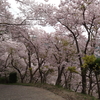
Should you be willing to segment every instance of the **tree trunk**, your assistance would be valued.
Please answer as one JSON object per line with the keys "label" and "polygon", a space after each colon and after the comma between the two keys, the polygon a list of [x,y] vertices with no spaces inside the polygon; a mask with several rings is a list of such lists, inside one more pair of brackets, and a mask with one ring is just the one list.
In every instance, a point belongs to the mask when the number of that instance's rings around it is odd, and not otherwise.
{"label": "tree trunk", "polygon": [[61,85],[61,78],[65,67],[62,67],[61,70],[59,66],[58,68],[58,76],[56,81],[56,85]]}
{"label": "tree trunk", "polygon": [[39,70],[41,81],[42,84],[43,82],[43,77],[42,72],[39,66]]}
{"label": "tree trunk", "polygon": [[68,85],[67,74],[66,73],[62,73],[64,74],[65,82],[65,88],[68,89]]}
{"label": "tree trunk", "polygon": [[85,68],[81,68],[82,81],[82,93],[85,94],[86,94],[86,69]]}
{"label": "tree trunk", "polygon": [[97,83],[98,94],[99,100],[100,98],[100,84],[98,78],[97,72],[95,72],[96,79]]}
{"label": "tree trunk", "polygon": [[32,81],[33,76],[32,73],[31,60],[31,53],[28,49],[28,63],[30,75],[30,78],[29,83],[33,82]]}
{"label": "tree trunk", "polygon": [[91,95],[92,83],[92,70],[90,70],[89,77],[89,87],[88,94]]}

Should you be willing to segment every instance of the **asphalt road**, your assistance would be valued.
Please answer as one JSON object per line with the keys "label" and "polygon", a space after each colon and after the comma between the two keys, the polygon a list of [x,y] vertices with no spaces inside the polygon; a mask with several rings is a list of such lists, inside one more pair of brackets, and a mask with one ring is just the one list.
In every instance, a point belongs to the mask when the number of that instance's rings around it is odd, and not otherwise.
{"label": "asphalt road", "polygon": [[57,95],[56,95],[53,93],[49,91],[39,88],[27,86],[23,86],[11,85],[0,85],[0,100],[66,100],[61,97]]}

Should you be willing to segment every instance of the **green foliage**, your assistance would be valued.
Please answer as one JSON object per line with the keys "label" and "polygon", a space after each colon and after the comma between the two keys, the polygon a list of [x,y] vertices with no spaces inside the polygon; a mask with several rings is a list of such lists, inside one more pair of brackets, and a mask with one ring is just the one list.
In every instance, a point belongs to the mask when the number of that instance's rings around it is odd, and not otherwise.
{"label": "green foliage", "polygon": [[29,68],[29,70],[32,70],[32,68]]}
{"label": "green foliage", "polygon": [[17,73],[15,72],[11,72],[9,75],[9,82],[12,83],[16,83],[17,81]]}
{"label": "green foliage", "polygon": [[72,73],[79,73],[76,71],[76,67],[74,66],[72,67],[68,67],[68,69],[66,69]]}
{"label": "green foliage", "polygon": [[52,73],[54,72],[54,68],[53,70],[52,68],[48,70],[51,74]]}
{"label": "green foliage", "polygon": [[49,68],[49,66],[47,65],[43,66],[46,68]]}
{"label": "green foliage", "polygon": [[100,74],[100,58],[97,58],[94,63],[90,68],[98,74]]}
{"label": "green foliage", "polygon": [[97,58],[93,55],[85,55],[87,56],[83,57],[84,63],[82,67],[86,68],[86,67],[90,69],[91,70],[92,70],[98,74],[100,74],[100,58]]}
{"label": "green foliage", "polygon": [[85,5],[83,3],[81,6],[81,9],[85,9]]}
{"label": "green foliage", "polygon": [[68,44],[68,41],[64,40],[61,40],[61,41],[63,45],[64,46],[68,46],[69,42]]}
{"label": "green foliage", "polygon": [[97,58],[93,55],[87,55],[84,57],[83,58],[84,63],[82,67],[84,67],[85,68],[90,66],[93,65],[96,59]]}

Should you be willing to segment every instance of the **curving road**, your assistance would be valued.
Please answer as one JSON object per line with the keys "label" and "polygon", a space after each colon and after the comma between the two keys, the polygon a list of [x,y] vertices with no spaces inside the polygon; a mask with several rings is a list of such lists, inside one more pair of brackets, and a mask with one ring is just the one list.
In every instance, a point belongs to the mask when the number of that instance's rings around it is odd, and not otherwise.
{"label": "curving road", "polygon": [[24,86],[10,85],[0,85],[0,100],[66,100],[61,97],[57,95],[56,95],[53,93],[43,89],[34,87]]}

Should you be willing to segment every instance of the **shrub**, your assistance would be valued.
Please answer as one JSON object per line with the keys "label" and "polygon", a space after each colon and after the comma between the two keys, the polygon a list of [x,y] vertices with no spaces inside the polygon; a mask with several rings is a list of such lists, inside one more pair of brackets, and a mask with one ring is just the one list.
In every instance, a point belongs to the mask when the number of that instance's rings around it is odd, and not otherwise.
{"label": "shrub", "polygon": [[0,83],[4,83],[2,84],[7,83],[8,83],[8,78],[4,77],[0,77]]}
{"label": "shrub", "polygon": [[12,83],[16,83],[17,81],[17,73],[15,72],[11,72],[9,75],[9,82]]}

